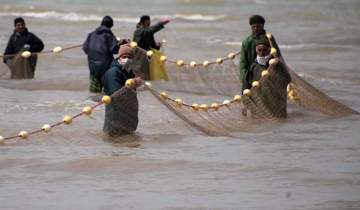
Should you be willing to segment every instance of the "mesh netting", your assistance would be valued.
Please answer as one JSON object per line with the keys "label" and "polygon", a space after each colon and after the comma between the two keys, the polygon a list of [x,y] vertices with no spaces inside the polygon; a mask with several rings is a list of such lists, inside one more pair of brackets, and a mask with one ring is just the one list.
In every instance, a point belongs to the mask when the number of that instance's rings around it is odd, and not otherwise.
{"label": "mesh netting", "polygon": [[[165,106],[190,125],[208,135],[228,135],[234,132],[243,131],[248,131],[252,129],[250,121],[281,121],[287,117],[287,97],[296,104],[306,109],[322,113],[332,117],[339,117],[358,113],[358,112],[333,99],[314,87],[281,62],[270,66],[267,74],[259,79],[259,83],[246,94],[241,93],[242,84],[239,80],[239,69],[230,56],[223,60],[207,63],[207,65],[194,63],[190,64],[180,65],[175,61],[167,60],[166,65],[170,81],[154,81],[149,89],[152,94],[162,102]],[[125,87],[112,95],[112,103],[107,105],[103,130],[110,136],[117,136],[130,133],[136,130],[138,123],[138,103],[136,92],[130,88]],[[140,50],[136,50],[135,56],[139,63],[134,63],[132,67],[135,71],[141,69],[141,76],[148,75],[148,63],[147,56]],[[15,72],[24,66],[29,68],[29,63],[24,63],[22,57],[11,72]],[[10,77],[9,69],[1,67],[0,78]],[[164,100],[159,91],[166,91],[172,96]],[[180,102],[173,98],[180,98],[184,100]]]}
{"label": "mesh netting", "polygon": [[354,114],[358,114],[358,112],[337,101],[314,87],[309,83],[303,79],[292,70],[288,68],[291,75],[292,81],[289,92],[294,91],[290,95],[293,99],[296,104],[307,109],[314,111],[320,112],[327,115],[335,117],[339,117]]}
{"label": "mesh netting", "polygon": [[29,79],[34,77],[35,67],[36,67],[37,55],[33,55],[29,57],[31,58],[24,58],[20,56],[16,56],[12,58],[11,63],[7,69],[4,65],[0,70],[0,79],[6,78],[17,79]]}
{"label": "mesh netting", "polygon": [[111,103],[105,106],[105,118],[104,122],[103,131],[107,134],[112,137],[120,136],[125,134],[129,134],[136,130],[138,123],[138,113],[139,109],[138,106],[138,102],[136,92],[132,89],[124,87],[114,93],[111,97]]}
{"label": "mesh netting", "polygon": [[[245,95],[241,94],[241,83],[238,78],[238,68],[231,59],[220,65],[217,64],[206,67],[199,65],[195,67],[186,66],[182,67],[178,67],[175,63],[167,63],[167,68],[170,78],[170,82],[153,82],[153,86],[150,90],[162,103],[182,119],[199,130],[208,135],[228,135],[233,132],[248,130],[249,120],[280,121],[286,118],[287,114],[287,100],[288,96],[298,105],[307,109],[335,117],[356,114],[357,112],[326,95],[305,81],[281,62],[270,66],[268,70],[268,74],[259,80],[259,86],[252,87],[250,93]],[[173,97],[181,97],[185,101],[179,104],[174,98],[162,99],[159,91],[166,91]],[[194,110],[192,103],[201,103],[210,104],[204,109]],[[242,95],[241,100],[232,100],[232,97],[237,94]],[[220,108],[210,108],[213,102],[219,103]],[[243,113],[243,108],[250,110],[249,114]],[[229,103],[221,100],[228,99],[231,97]]]}
{"label": "mesh netting", "polygon": [[168,72],[170,82],[155,82],[157,88],[173,92],[180,92],[196,94],[203,95],[210,95],[233,96],[236,94],[240,94],[241,90],[241,83],[239,83],[238,67],[234,63],[233,61],[229,60],[221,64],[214,64],[207,67],[206,68],[201,65],[198,65],[194,67],[189,66],[185,66],[179,67],[174,63],[169,62],[166,67]]}

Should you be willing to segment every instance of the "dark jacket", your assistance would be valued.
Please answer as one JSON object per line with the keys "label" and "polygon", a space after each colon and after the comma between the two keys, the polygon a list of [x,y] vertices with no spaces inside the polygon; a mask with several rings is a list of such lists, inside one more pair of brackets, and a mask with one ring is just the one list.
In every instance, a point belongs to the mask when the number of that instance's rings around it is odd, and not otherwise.
{"label": "dark jacket", "polygon": [[[255,41],[263,36],[265,36],[266,32],[265,30],[264,33],[258,36],[251,35],[244,39],[242,42],[240,57],[240,80],[243,80],[246,73],[249,69],[253,62],[257,56],[256,51],[256,46]],[[279,48],[274,37],[274,35],[271,40],[273,45],[277,50],[279,58],[281,55],[281,53]]]}
{"label": "dark jacket", "polygon": [[140,27],[136,29],[133,35],[133,41],[137,42],[138,46],[146,50],[150,50],[151,48],[158,49],[159,49],[159,45],[158,47],[157,45],[154,38],[154,34],[164,28],[164,24],[160,22],[152,26],[146,28]]}
{"label": "dark jacket", "polygon": [[90,72],[90,74],[96,77],[100,82],[102,76],[110,66],[114,59],[112,54],[117,54],[119,50],[119,46],[116,38],[110,29],[105,26],[99,26],[96,30],[88,34],[87,38],[83,45],[83,51],[87,54]]}
{"label": "dark jacket", "polygon": [[[14,32],[10,37],[7,46],[5,50],[4,55],[10,54],[14,54],[18,53],[22,50],[24,49],[24,45],[30,45],[30,47],[29,51],[33,53],[42,51],[44,49],[44,45],[42,41],[35,35],[27,30],[27,27],[24,32],[20,34],[14,31]],[[4,56],[3,60],[5,64],[6,63],[8,59],[12,59],[12,57],[6,56]]]}
{"label": "dark jacket", "polygon": [[267,69],[269,66],[269,62],[272,57],[271,57],[267,63],[266,67],[256,62],[256,59],[254,59],[254,61],[251,65],[249,71],[246,72],[242,81],[243,83],[242,87],[242,91],[244,91],[246,89],[251,89],[253,80],[254,81],[258,81],[261,79],[261,75],[262,71]]}
{"label": "dark jacket", "polygon": [[128,70],[115,59],[112,63],[110,69],[106,71],[106,72],[102,78],[102,82],[104,89],[105,94],[107,95],[111,95],[125,85],[126,80],[132,78],[136,77],[135,76],[132,70]]}

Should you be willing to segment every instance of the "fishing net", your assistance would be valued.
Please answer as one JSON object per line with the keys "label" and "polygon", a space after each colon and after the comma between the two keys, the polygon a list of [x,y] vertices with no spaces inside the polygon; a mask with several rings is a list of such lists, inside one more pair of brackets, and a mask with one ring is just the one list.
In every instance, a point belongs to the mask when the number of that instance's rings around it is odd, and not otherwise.
{"label": "fishing net", "polygon": [[298,75],[292,70],[288,66],[289,72],[291,75],[292,81],[288,89],[289,97],[298,105],[307,109],[325,114],[331,116],[335,117],[339,117],[354,114],[358,114],[358,112],[341,103],[330,97],[313,86]]}
{"label": "fishing net", "polygon": [[[162,60],[166,66],[169,81],[152,81],[146,85],[147,89],[172,112],[191,126],[207,135],[229,135],[235,132],[252,130],[257,128],[259,124],[254,122],[278,122],[287,118],[287,98],[299,106],[309,110],[319,112],[332,117],[339,117],[359,113],[354,110],[328,96],[307,82],[292,70],[282,61],[273,62],[268,69],[264,69],[262,76],[251,88],[242,93],[242,85],[239,79],[239,69],[234,58],[240,53],[231,53],[225,58],[219,58],[215,61],[199,63],[194,62],[186,63],[181,60]],[[111,137],[132,133],[136,130],[138,123],[138,114],[139,110],[137,94],[132,88],[124,87],[111,96],[112,102],[106,106],[103,131]],[[149,61],[145,51],[135,47],[135,59],[139,62],[133,62],[131,68],[148,81],[150,72]],[[0,75],[9,75],[7,71],[2,71]],[[141,99],[139,103],[147,103]]]}
{"label": "fishing net", "polygon": [[36,66],[37,59],[37,55],[32,55],[28,58],[24,58],[21,56],[17,56],[13,57],[10,66],[9,64],[9,68],[11,72],[11,79],[30,79],[34,77],[35,70]]}
{"label": "fishing net", "polygon": [[138,110],[139,112],[138,102],[137,98],[136,91],[131,88],[126,87],[122,87],[121,89],[113,93],[111,97],[111,103],[105,106],[105,117],[104,122],[103,131],[111,137],[122,136],[120,135],[129,134],[136,130],[138,123]]}
{"label": "fishing net", "polygon": [[[168,63],[167,68],[171,82],[154,82],[153,87],[149,89],[157,98],[178,116],[207,135],[228,135],[234,132],[249,129],[249,121],[258,120],[273,120],[277,121],[286,118],[286,105],[287,97],[286,88],[290,80],[290,77],[283,64],[272,65],[268,70],[268,74],[259,80],[260,85],[252,87],[249,93],[242,95],[241,90],[241,84],[238,78],[237,67],[232,60],[229,59],[220,64],[214,64],[205,68],[201,65],[193,67],[187,66],[180,70],[176,64]],[[171,96],[165,98],[163,94],[155,90],[163,90],[174,96],[181,96],[183,100],[171,98]],[[249,113],[243,111],[244,107]]]}
{"label": "fishing net", "polygon": [[254,126],[252,122],[277,121],[281,121],[287,117],[287,98],[302,107],[312,111],[316,111],[332,117],[344,116],[357,113],[356,111],[333,99],[311,85],[291,70],[282,62],[270,65],[261,78],[252,88],[245,93],[241,93],[241,82],[239,81],[238,68],[233,59],[226,59],[219,63],[212,63],[212,65],[196,64],[193,63],[183,66],[176,62],[167,61],[167,69],[170,81],[166,82],[162,81],[153,81],[150,90],[152,94],[156,97],[170,110],[189,124],[208,135],[229,135],[234,132],[243,131],[248,131],[252,129],[251,124]]}

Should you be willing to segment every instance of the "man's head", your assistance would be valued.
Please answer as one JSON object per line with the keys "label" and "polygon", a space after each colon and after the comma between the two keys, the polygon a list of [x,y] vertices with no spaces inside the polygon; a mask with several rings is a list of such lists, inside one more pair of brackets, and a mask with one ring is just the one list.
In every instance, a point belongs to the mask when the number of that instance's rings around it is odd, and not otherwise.
{"label": "man's head", "polygon": [[111,28],[113,25],[113,19],[109,16],[104,16],[102,20],[101,25],[107,27],[107,28]]}
{"label": "man's head", "polygon": [[146,15],[142,15],[144,16],[141,16],[139,23],[139,25],[141,25],[143,27],[149,27],[151,25],[151,21],[150,16]]}
{"label": "man's head", "polygon": [[255,41],[256,47],[256,52],[258,56],[263,57],[269,55],[271,51],[271,47],[269,41],[266,37],[267,36],[261,36],[260,38]]}
{"label": "man's head", "polygon": [[133,56],[133,51],[131,47],[127,44],[123,45],[121,45],[119,51],[119,58],[132,58]]}
{"label": "man's head", "polygon": [[26,27],[24,19],[22,17],[18,17],[14,19],[14,23],[15,31],[19,33],[20,33],[24,32]]}
{"label": "man's head", "polygon": [[126,45],[121,45],[119,51],[119,63],[121,64],[125,64],[128,60],[133,58],[133,51],[132,49],[129,45],[125,44]]}
{"label": "man's head", "polygon": [[264,28],[265,20],[262,16],[258,15],[252,15],[249,19],[249,23],[251,27],[252,34],[256,36],[258,36],[264,32]]}

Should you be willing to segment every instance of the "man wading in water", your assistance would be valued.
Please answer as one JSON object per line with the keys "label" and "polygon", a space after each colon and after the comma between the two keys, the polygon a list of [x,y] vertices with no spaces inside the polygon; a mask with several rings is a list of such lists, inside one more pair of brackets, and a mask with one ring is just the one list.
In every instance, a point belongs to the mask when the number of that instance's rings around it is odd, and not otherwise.
{"label": "man wading in water", "polygon": [[[254,15],[249,18],[249,23],[251,28],[252,34],[245,38],[242,42],[240,58],[240,80],[243,81],[245,76],[249,70],[251,66],[251,64],[256,61],[255,60],[257,56],[256,49],[256,40],[258,40],[264,37],[266,38],[266,32],[264,28],[265,20],[262,16],[258,15]],[[272,46],[276,49],[279,57],[281,56],[279,47],[278,46],[276,42],[274,37],[272,37],[271,41]]]}
{"label": "man wading in water", "polygon": [[109,68],[114,59],[113,54],[117,54],[120,46],[115,36],[111,30],[113,23],[113,19],[109,16],[105,16],[102,21],[100,26],[92,32],[88,34],[87,38],[83,45],[83,51],[87,54],[90,73],[90,77],[89,92],[100,93],[102,92],[103,85],[101,81],[102,77]]}
{"label": "man wading in water", "polygon": [[[23,58],[20,53],[25,52],[23,51],[28,51],[32,53],[36,53],[40,52],[44,49],[44,45],[42,41],[34,34],[28,31],[24,19],[21,17],[19,17],[14,20],[15,29],[8,42],[4,55],[3,62],[8,65],[11,71],[11,79],[33,79],[37,61],[37,54],[32,54],[27,58]],[[7,55],[18,54],[14,56],[6,56]]]}
{"label": "man wading in water", "polygon": [[[138,123],[138,104],[136,88],[143,84],[143,80],[135,75],[131,69],[129,64],[132,62],[133,54],[133,50],[127,45],[121,45],[119,52],[119,58],[114,60],[109,70],[107,70],[102,79],[102,83],[104,86],[104,93],[111,96],[111,103],[105,106],[105,117],[103,130],[108,136],[115,137],[131,133],[136,130]],[[134,78],[134,87],[123,88],[127,80]]]}
{"label": "man wading in water", "polygon": [[163,53],[159,51],[161,47],[161,43],[155,41],[154,34],[163,29],[165,25],[171,21],[167,19],[160,21],[152,26],[150,16],[146,15],[142,15],[140,19],[139,23],[137,23],[136,28],[133,35],[133,41],[137,43],[139,47],[147,51],[151,50],[153,53],[150,63],[148,57],[144,53],[139,51],[140,50],[135,50],[135,56],[133,66],[133,70],[140,74],[141,74],[142,78],[146,80],[169,80],[166,72],[165,65],[159,60]]}

